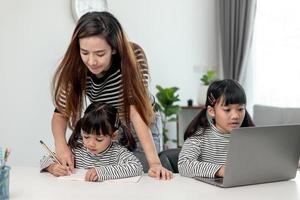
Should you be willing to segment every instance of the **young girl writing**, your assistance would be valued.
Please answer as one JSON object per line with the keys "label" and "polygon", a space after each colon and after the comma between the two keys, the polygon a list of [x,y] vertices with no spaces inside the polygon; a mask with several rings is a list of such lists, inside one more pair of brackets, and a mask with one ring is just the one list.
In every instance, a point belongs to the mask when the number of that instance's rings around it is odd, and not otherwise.
{"label": "young girl writing", "polygon": [[[113,141],[115,139],[117,139],[117,130],[122,126],[115,108],[106,104],[98,103],[92,103],[87,108],[82,118],[78,121],[72,134],[69,139],[68,143],[74,155],[76,168],[83,168],[88,170],[85,176],[85,181],[102,181],[106,180],[130,177],[140,175],[144,172],[141,164],[137,158],[126,148]],[[59,176],[68,175],[69,172],[67,167],[54,162],[54,160],[49,157],[44,157],[41,161],[41,170],[49,172],[55,176]],[[124,133],[126,130],[124,126]]]}
{"label": "young girl writing", "polygon": [[208,89],[207,94],[205,108],[192,120],[187,129],[184,136],[185,141],[179,155],[178,168],[181,175],[189,177],[201,176],[202,177],[223,177],[224,175],[225,165],[230,137],[230,132],[234,128],[254,126],[250,116],[246,110],[246,95],[243,88],[238,82],[228,79],[216,81],[211,84]]}

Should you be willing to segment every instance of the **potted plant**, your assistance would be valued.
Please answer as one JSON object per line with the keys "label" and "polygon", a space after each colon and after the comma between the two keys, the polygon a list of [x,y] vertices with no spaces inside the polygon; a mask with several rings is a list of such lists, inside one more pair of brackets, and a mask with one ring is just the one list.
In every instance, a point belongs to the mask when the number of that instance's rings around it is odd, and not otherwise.
{"label": "potted plant", "polygon": [[216,80],[217,76],[216,72],[213,70],[209,70],[206,72],[207,73],[203,75],[200,80],[202,81],[203,85],[209,86],[207,85],[209,85],[214,81]]}
{"label": "potted plant", "polygon": [[201,105],[205,104],[206,99],[206,95],[208,87],[211,83],[217,79],[217,73],[213,70],[208,70],[205,74],[204,73],[200,79],[202,84],[200,85],[200,89],[198,95],[198,101],[199,105]]}
{"label": "potted plant", "polygon": [[[180,105],[175,105],[176,102],[180,101],[179,96],[179,95],[175,93],[179,90],[177,87],[168,87],[164,88],[159,85],[156,86],[156,87],[158,91],[156,95],[158,102],[157,101],[156,105],[158,108],[162,115],[163,135],[163,139],[164,149],[166,149],[166,143],[169,141],[167,125],[168,122],[176,121],[176,116],[180,109]],[[172,140],[171,142],[176,142],[176,140]]]}

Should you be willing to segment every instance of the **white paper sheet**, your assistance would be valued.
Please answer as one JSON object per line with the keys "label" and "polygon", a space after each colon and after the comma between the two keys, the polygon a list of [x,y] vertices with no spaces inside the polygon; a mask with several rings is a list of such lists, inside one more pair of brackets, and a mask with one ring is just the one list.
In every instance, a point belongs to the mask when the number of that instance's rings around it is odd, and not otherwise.
{"label": "white paper sheet", "polygon": [[[62,176],[58,177],[58,179],[74,181],[85,181],[85,175],[87,171],[86,169],[75,169],[75,173],[68,176]],[[141,176],[134,176],[136,177],[132,177],[120,179],[107,180],[103,182],[107,183],[138,183],[141,178]]]}

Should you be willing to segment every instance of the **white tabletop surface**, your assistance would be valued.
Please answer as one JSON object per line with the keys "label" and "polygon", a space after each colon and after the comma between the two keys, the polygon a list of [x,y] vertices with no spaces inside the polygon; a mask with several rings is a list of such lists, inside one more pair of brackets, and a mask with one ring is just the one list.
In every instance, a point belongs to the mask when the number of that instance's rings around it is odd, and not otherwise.
{"label": "white tabletop surface", "polygon": [[300,199],[300,176],[299,172],[295,179],[287,181],[263,184],[230,188],[224,189],[197,181],[191,178],[182,177],[176,173],[171,181],[158,181],[145,175],[141,179],[138,183],[116,183],[73,181],[62,180],[55,177],[48,173],[39,173],[39,168],[29,167],[12,167],[10,174],[10,199],[27,199],[31,200],[36,199],[62,199],[66,200],[70,199],[74,200],[79,199],[88,200],[92,199],[115,200],[135,199],[142,200],[153,200],[157,199],[168,200],[191,200],[195,199],[200,200],[229,200],[241,199],[245,200],[249,199],[292,200]]}

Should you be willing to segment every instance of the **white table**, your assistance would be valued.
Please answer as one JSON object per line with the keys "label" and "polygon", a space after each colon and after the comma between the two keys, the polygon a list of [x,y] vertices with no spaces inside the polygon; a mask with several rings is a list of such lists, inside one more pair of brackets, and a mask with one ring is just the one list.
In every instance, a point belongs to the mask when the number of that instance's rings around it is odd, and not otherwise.
{"label": "white table", "polygon": [[39,168],[29,167],[12,167],[10,174],[10,199],[26,199],[30,200],[37,199],[61,199],[66,200],[70,199],[74,200],[79,199],[88,200],[92,199],[113,200],[123,200],[127,199],[134,200],[153,200],[157,199],[168,200],[191,200],[195,199],[200,200],[208,200],[212,199],[219,200],[251,199],[292,200],[300,199],[300,172],[294,180],[287,181],[230,188],[224,189],[197,181],[191,178],[182,177],[176,173],[172,181],[158,181],[145,175],[141,179],[138,183],[114,183],[96,182],[98,183],[75,181],[69,181],[58,179],[47,173],[39,173]]}

